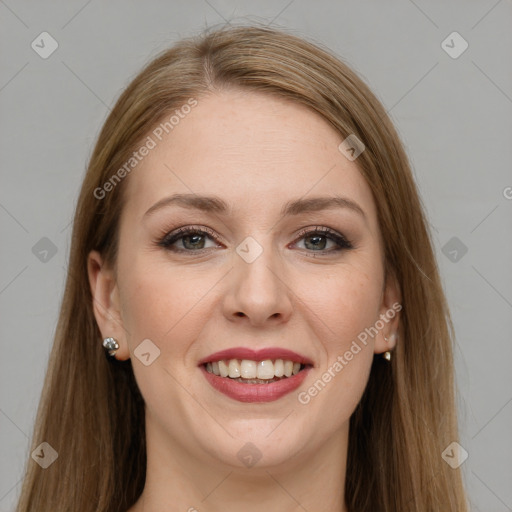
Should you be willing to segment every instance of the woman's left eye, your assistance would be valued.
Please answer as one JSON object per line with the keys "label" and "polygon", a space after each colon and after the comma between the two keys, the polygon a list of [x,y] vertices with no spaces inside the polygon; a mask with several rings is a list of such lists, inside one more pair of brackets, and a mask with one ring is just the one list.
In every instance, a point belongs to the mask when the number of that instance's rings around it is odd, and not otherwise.
{"label": "woman's left eye", "polygon": [[[202,228],[183,228],[165,235],[157,244],[173,252],[196,252],[213,247],[218,247],[213,231]],[[305,230],[301,231],[295,244],[304,239],[305,249],[310,252],[330,253],[353,248],[352,244],[342,235],[326,227],[318,227],[312,230]],[[327,249],[328,241],[332,242],[336,248]],[[213,243],[209,248],[205,244],[208,237]],[[177,248],[176,243],[182,246]]]}
{"label": "woman's left eye", "polygon": [[[314,252],[324,252],[328,253],[332,252],[336,252],[353,248],[353,246],[344,236],[337,232],[325,227],[318,227],[313,230],[308,230],[302,231],[299,235],[299,240],[304,240],[306,249],[311,250]],[[336,249],[325,250],[327,243],[327,241],[332,241]],[[312,247],[317,249],[309,249]],[[320,251],[316,250],[320,247]]]}

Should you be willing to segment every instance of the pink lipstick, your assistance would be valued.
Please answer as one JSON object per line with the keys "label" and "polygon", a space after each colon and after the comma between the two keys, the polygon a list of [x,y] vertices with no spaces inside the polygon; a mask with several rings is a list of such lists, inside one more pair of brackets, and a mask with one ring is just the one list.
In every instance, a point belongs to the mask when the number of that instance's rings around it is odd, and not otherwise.
{"label": "pink lipstick", "polygon": [[216,352],[199,360],[198,365],[209,384],[218,391],[229,397],[241,402],[268,402],[276,400],[295,390],[302,384],[313,364],[309,358],[287,349],[271,348],[257,350],[241,347]]}

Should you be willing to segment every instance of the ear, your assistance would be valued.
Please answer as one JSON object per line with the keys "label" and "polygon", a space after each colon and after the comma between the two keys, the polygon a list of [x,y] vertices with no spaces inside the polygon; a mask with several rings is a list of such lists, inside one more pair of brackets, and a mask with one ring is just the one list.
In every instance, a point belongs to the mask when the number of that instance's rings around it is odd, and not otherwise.
{"label": "ear", "polygon": [[[400,312],[402,308],[401,301],[401,291],[395,273],[391,270],[387,270],[382,296],[379,318],[384,325],[380,330],[375,339],[375,348],[374,352],[377,354],[393,350],[398,339],[398,332],[400,320]],[[387,337],[387,341],[383,338]]]}
{"label": "ear", "polygon": [[128,359],[130,355],[127,343],[126,334],[120,311],[119,296],[119,292],[113,270],[106,267],[100,254],[98,251],[91,251],[88,256],[87,263],[89,282],[93,299],[93,311],[100,331],[103,338],[110,337],[114,337],[120,346],[115,355],[116,359],[123,360]]}

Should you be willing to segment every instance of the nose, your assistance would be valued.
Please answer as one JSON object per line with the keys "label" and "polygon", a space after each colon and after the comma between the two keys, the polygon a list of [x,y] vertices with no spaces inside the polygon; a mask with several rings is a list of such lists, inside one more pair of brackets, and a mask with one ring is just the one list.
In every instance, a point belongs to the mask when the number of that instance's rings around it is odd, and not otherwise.
{"label": "nose", "polygon": [[235,253],[233,257],[233,268],[230,274],[228,288],[224,302],[224,312],[229,321],[244,321],[253,326],[263,326],[269,322],[275,325],[289,321],[292,311],[292,299],[293,295],[291,283],[287,282],[286,274],[278,257],[272,253],[271,249],[266,249],[253,261],[249,263]]}

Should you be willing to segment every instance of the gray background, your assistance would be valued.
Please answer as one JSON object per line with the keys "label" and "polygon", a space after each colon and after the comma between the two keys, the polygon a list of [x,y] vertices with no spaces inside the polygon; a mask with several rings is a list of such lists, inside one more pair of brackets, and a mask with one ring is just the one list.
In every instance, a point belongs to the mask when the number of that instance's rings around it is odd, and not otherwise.
{"label": "gray background", "polygon": [[[491,512],[512,511],[512,371],[512,264],[512,149],[512,4],[510,0],[489,0],[458,2],[415,0],[387,1],[260,1],[210,0],[129,2],[92,0],[39,2],[0,0],[0,153],[1,157],[0,222],[2,237],[0,263],[1,352],[0,365],[0,512],[12,511],[20,489],[22,465],[29,454],[29,440],[55,328],[68,259],[71,218],[85,166],[102,123],[123,88],[148,59],[180,37],[195,34],[204,27],[226,23],[260,21],[276,27],[285,27],[330,47],[362,76],[387,108],[403,139],[429,216],[446,291],[457,332],[456,368],[459,391],[460,443],[470,455],[462,466],[474,511]],[[43,30],[49,32],[60,46],[45,60],[30,47]],[[444,40],[455,30],[470,44],[458,58],[453,58],[441,47]],[[56,254],[37,252],[44,236],[56,246]],[[461,42],[447,40],[457,51]]]}

